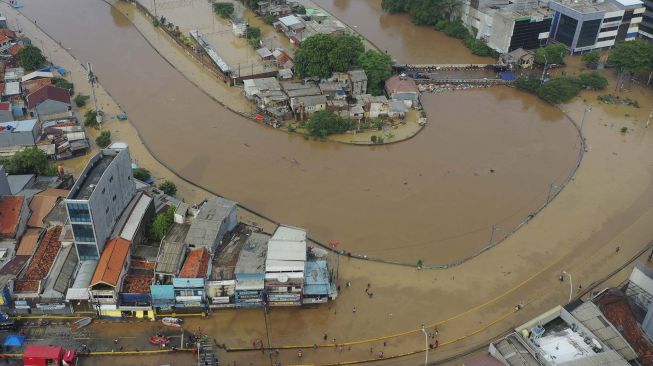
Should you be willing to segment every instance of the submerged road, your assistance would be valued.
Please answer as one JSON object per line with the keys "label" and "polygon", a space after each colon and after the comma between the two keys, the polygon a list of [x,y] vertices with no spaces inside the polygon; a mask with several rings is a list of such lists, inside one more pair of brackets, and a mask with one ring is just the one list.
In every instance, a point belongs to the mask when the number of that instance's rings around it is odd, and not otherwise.
{"label": "submerged road", "polygon": [[499,226],[495,239],[514,227],[545,201],[551,184],[559,185],[570,173],[576,162],[578,151],[575,129],[556,108],[539,102],[537,98],[510,89],[480,90],[437,96],[427,94],[423,96],[425,108],[431,117],[430,125],[414,139],[404,143],[375,147],[363,147],[307,140],[258,125],[230,112],[212,100],[157,54],[126,17],[102,1],[31,0],[20,10],[66,47],[82,62],[91,61],[102,84],[125,110],[152,152],[169,167],[186,178],[285,223],[308,228],[311,235],[322,241],[340,241],[341,248],[358,254],[413,263],[421,259],[426,263],[447,263],[477,252],[486,245],[493,225]]}

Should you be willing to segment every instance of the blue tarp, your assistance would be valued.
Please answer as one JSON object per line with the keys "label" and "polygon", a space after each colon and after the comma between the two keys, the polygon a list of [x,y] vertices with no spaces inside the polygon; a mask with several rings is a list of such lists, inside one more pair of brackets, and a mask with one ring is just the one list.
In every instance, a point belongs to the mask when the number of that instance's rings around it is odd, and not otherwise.
{"label": "blue tarp", "polygon": [[3,345],[6,347],[19,347],[23,346],[25,340],[25,336],[11,335],[9,335],[5,340]]}
{"label": "blue tarp", "polygon": [[151,285],[150,287],[152,298],[153,299],[174,299],[175,297],[174,293],[174,289],[172,285]]}
{"label": "blue tarp", "polygon": [[51,66],[48,66],[38,70],[38,71],[47,72],[51,72],[56,70],[59,74],[64,75],[66,75],[67,72],[65,68],[59,66],[53,65],[49,65]]}
{"label": "blue tarp", "polygon": [[516,77],[515,73],[509,72],[505,72],[500,74],[500,78],[503,80],[515,80],[516,78]]}
{"label": "blue tarp", "polygon": [[173,280],[172,280],[174,288],[197,288],[204,287],[204,279],[202,278],[173,278]]}

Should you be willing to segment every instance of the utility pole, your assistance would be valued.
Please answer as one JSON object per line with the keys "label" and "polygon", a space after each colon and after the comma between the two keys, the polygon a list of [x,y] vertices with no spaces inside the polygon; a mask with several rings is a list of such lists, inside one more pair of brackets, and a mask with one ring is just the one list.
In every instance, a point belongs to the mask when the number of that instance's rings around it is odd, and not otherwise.
{"label": "utility pole", "polygon": [[548,64],[548,60],[545,53],[543,55],[545,59],[545,63],[542,74],[540,82],[540,87],[543,84],[546,72],[546,71]]}
{"label": "utility pole", "polygon": [[99,109],[97,104],[97,100],[95,90],[95,83],[97,82],[97,78],[92,69],[90,62],[88,62],[87,65],[87,73],[88,81],[91,85],[92,94],[93,98],[96,115],[96,121],[100,124],[100,128],[101,128],[102,120],[102,113]]}

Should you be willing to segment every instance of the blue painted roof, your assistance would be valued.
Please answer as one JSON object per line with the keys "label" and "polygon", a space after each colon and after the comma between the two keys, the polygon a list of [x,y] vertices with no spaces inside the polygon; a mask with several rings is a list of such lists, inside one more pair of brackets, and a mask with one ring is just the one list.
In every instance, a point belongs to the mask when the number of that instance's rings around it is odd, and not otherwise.
{"label": "blue painted roof", "polygon": [[189,288],[204,287],[204,279],[202,278],[173,278],[173,286],[176,288]]}
{"label": "blue painted roof", "polygon": [[174,293],[174,287],[171,285],[152,285],[150,286],[152,298],[155,299],[173,299],[175,298]]}
{"label": "blue painted roof", "polygon": [[310,261],[306,262],[304,289],[304,295],[329,295],[331,286],[326,261],[322,260],[318,261]]}

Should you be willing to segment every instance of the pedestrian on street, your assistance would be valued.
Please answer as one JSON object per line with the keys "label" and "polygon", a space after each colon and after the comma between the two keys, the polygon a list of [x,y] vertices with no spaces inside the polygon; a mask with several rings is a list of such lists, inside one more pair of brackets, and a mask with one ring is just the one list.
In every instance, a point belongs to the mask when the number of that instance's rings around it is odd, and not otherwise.
{"label": "pedestrian on street", "polygon": [[617,246],[616,248],[616,252],[617,254],[620,250],[620,246]]}
{"label": "pedestrian on street", "polygon": [[349,281],[347,281],[346,285],[347,287],[351,287],[351,282]]}
{"label": "pedestrian on street", "polygon": [[323,340],[326,342],[328,338],[327,333],[325,333],[323,337]]}
{"label": "pedestrian on street", "polygon": [[302,358],[303,352],[302,354],[302,350],[299,350],[297,354],[298,356],[298,358]]}
{"label": "pedestrian on street", "polygon": [[378,356],[379,360],[380,359],[384,358],[384,354],[383,351],[379,351]]}
{"label": "pedestrian on street", "polygon": [[369,282],[367,285],[368,290],[370,288],[371,286],[371,285]]}
{"label": "pedestrian on street", "polygon": [[387,343],[386,345],[386,341],[383,342],[383,347],[386,347]]}
{"label": "pedestrian on street", "polygon": [[115,343],[113,344],[118,344],[119,341],[116,337],[113,342]]}
{"label": "pedestrian on street", "polygon": [[353,311],[354,315],[357,311],[356,307],[353,307],[352,313]]}
{"label": "pedestrian on street", "polygon": [[313,346],[313,349],[317,349],[318,347],[317,343],[316,345],[315,343]]}
{"label": "pedestrian on street", "polygon": [[370,347],[370,354],[374,353],[373,352],[373,347]]}
{"label": "pedestrian on street", "polygon": [[333,338],[333,342],[331,343],[336,344],[336,338]]}

